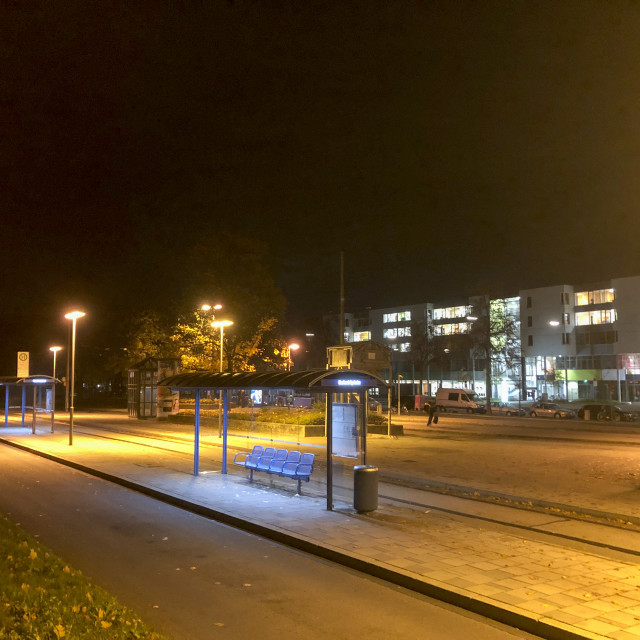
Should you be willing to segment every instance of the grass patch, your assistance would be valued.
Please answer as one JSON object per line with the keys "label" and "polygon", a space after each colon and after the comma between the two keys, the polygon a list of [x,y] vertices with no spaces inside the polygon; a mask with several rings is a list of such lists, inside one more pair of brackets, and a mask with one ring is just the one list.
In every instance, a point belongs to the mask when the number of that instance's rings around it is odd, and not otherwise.
{"label": "grass patch", "polygon": [[164,640],[163,636],[153,631],[131,610],[123,606],[112,596],[86,579],[81,572],[71,568],[18,526],[0,514],[0,629],[0,640],[57,640],[64,638],[71,640],[92,640],[96,639],[123,640]]}

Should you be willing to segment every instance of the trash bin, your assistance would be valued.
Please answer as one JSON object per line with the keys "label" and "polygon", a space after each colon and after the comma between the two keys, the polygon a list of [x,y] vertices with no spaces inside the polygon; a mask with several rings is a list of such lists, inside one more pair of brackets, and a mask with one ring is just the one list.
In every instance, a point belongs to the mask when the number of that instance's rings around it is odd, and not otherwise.
{"label": "trash bin", "polygon": [[354,507],[357,512],[361,513],[376,510],[378,506],[378,468],[371,465],[359,465],[354,467]]}
{"label": "trash bin", "polygon": [[590,410],[586,409],[584,411],[584,418],[582,418],[586,421],[590,420]]}

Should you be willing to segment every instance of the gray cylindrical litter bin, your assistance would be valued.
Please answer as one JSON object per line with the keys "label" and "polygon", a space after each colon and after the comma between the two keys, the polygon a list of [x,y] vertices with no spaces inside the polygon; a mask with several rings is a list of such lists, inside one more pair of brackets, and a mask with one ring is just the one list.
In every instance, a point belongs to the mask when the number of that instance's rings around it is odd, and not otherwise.
{"label": "gray cylindrical litter bin", "polygon": [[357,512],[361,513],[376,510],[378,506],[378,468],[371,465],[359,465],[354,467],[354,507]]}

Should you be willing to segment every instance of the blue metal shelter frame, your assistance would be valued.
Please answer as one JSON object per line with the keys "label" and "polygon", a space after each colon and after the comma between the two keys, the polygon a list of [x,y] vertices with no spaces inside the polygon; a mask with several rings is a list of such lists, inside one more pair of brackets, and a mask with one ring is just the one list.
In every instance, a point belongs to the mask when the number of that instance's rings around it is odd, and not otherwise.
{"label": "blue metal shelter frame", "polygon": [[10,403],[10,392],[13,387],[21,390],[21,426],[25,427],[25,418],[27,406],[27,392],[32,391],[32,402],[31,406],[32,414],[32,433],[35,433],[37,418],[38,407],[42,405],[42,390],[51,389],[51,410],[49,411],[51,418],[51,429],[52,433],[54,429],[55,411],[55,387],[60,381],[53,377],[44,375],[40,376],[35,375],[26,377],[0,377],[0,387],[4,387],[5,391],[4,396],[4,421],[5,427],[8,426]]}
{"label": "blue metal shelter frame", "polygon": [[327,400],[326,426],[327,448],[327,509],[331,510],[333,506],[332,488],[333,484],[332,447],[332,411],[333,395],[337,393],[358,392],[359,402],[365,427],[362,432],[364,461],[366,464],[366,418],[369,389],[389,387],[384,380],[370,373],[351,369],[341,370],[314,369],[300,372],[266,372],[222,373],[204,372],[184,373],[158,380],[158,386],[168,387],[176,391],[190,391],[195,393],[194,456],[194,475],[199,475],[200,406],[201,392],[216,391],[221,394],[223,415],[222,444],[222,473],[227,474],[227,443],[229,396],[229,390],[241,390],[274,389],[325,393]]}

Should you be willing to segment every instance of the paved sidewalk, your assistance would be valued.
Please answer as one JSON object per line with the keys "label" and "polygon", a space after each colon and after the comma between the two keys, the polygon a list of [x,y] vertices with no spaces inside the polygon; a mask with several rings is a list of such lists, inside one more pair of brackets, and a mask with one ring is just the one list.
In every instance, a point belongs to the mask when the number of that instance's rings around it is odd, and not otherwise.
{"label": "paved sidewalk", "polygon": [[614,553],[581,544],[563,545],[540,536],[434,510],[422,513],[381,503],[378,510],[369,514],[359,514],[347,507],[328,513],[324,496],[295,496],[295,485],[273,483],[265,476],[250,485],[242,475],[213,473],[192,476],[192,461],[185,451],[153,448],[134,441],[123,443],[78,434],[70,448],[67,433],[38,428],[36,436],[11,426],[0,430],[0,440],[54,459],[227,523],[366,572],[546,638],[608,638],[616,640],[640,640],[640,559],[630,554]]}

